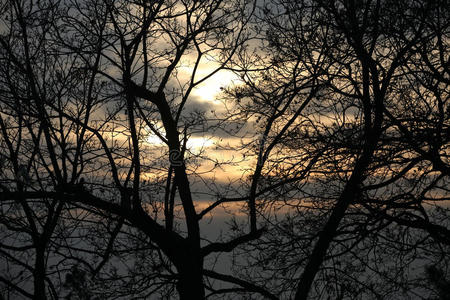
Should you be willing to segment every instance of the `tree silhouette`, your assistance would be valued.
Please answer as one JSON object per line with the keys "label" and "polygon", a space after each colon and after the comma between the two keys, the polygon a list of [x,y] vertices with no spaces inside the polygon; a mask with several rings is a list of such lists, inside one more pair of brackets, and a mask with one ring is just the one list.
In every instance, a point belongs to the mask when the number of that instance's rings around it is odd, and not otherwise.
{"label": "tree silhouette", "polygon": [[[249,171],[252,191],[247,199],[258,209],[261,223],[268,227],[268,233],[236,254],[241,257],[246,252],[254,253],[240,268],[241,276],[268,284],[283,297],[299,299],[316,298],[398,297],[403,294],[421,295],[417,277],[408,271],[423,265],[418,256],[448,260],[447,252],[449,238],[447,201],[448,197],[448,114],[445,109],[448,105],[448,10],[444,3],[427,3],[420,1],[268,1],[257,16],[256,26],[263,36],[259,56],[251,63],[246,60],[235,60],[235,71],[241,75],[244,85],[226,90],[231,101],[236,103],[234,115],[243,119],[252,118],[257,129],[248,156],[253,155],[259,163]],[[281,219],[279,211],[289,212]]]}
{"label": "tree silhouette", "polygon": [[[133,241],[148,252],[151,268],[145,275],[148,285],[142,288],[144,294],[162,290],[166,293],[168,284],[174,283],[181,299],[200,299],[205,296],[203,259],[215,252],[230,251],[236,246],[260,235],[261,231],[255,230],[229,241],[203,244],[199,226],[201,218],[196,210],[188,176],[195,177],[195,168],[189,170],[187,165],[194,156],[186,146],[187,138],[205,121],[184,111],[193,89],[222,69],[246,38],[244,26],[252,9],[252,3],[216,1],[161,1],[157,2],[97,1],[55,1],[35,2],[7,1],[2,9],[4,19],[1,39],[2,49],[2,110],[1,121],[3,154],[7,164],[13,170],[5,173],[2,188],[2,222],[7,230],[3,248],[4,259],[15,266],[13,271],[2,279],[6,286],[25,297],[46,298],[48,289],[57,297],[62,275],[75,262],[81,262],[93,276],[120,282],[120,270],[101,271],[113,255],[120,258],[126,253],[140,253],[127,245]],[[185,231],[175,228],[175,200],[181,203]],[[153,150],[145,140],[150,135],[158,136],[161,146]],[[215,67],[207,74],[198,74],[198,67],[207,61]],[[32,278],[34,282],[34,292],[20,286]],[[128,285],[144,270],[136,265]],[[14,277],[19,268],[28,273],[26,279]],[[163,202],[159,202],[158,191],[165,182]],[[225,61],[213,63],[213,56],[219,56]],[[159,223],[160,211],[164,212],[164,223]],[[208,276],[220,278],[220,274],[210,271]],[[185,65],[189,67],[185,76],[180,75]],[[78,235],[81,239],[78,247],[73,241]],[[258,291],[258,287],[247,284],[247,288]],[[92,267],[89,259],[100,262]],[[14,239],[18,231],[24,238]],[[26,259],[12,259],[26,254]]]}
{"label": "tree silhouette", "polygon": [[[107,0],[33,1],[8,0],[1,4],[0,46],[0,146],[1,256],[0,289],[3,298],[66,299],[141,298],[217,299],[238,297],[280,299],[370,298],[427,297],[430,291],[420,282],[427,279],[439,289],[446,288],[435,275],[446,278],[450,239],[448,219],[449,71],[449,11],[445,1],[276,1],[111,1]],[[199,100],[195,90],[226,71],[233,72],[240,79],[222,89],[223,105],[218,113],[210,103]],[[208,237],[208,226],[219,218],[224,209],[226,222],[218,239]],[[200,137],[212,139],[218,153],[233,156],[223,159],[210,148],[189,143]],[[236,166],[243,172],[238,178],[225,179],[227,171]]]}

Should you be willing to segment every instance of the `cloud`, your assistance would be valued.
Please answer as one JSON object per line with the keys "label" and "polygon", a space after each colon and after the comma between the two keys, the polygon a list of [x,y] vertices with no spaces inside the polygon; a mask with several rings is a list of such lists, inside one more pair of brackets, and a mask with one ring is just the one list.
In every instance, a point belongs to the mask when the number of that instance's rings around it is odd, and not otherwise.
{"label": "cloud", "polygon": [[183,110],[183,115],[189,115],[192,113],[199,112],[204,113],[208,115],[217,108],[217,105],[211,102],[212,101],[202,100],[199,96],[195,95],[191,95],[185,104]]}

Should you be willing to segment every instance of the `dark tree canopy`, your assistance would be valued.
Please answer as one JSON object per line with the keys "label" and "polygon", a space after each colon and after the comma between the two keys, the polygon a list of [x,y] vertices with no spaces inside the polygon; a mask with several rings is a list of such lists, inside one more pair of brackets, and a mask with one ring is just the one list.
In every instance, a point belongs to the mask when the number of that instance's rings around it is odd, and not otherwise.
{"label": "dark tree canopy", "polygon": [[[0,297],[6,299],[369,299],[446,299],[450,281],[449,154],[450,148],[450,18],[448,1],[328,0],[134,1],[88,0],[48,1],[4,0],[0,5]],[[211,100],[207,94],[219,90]]]}

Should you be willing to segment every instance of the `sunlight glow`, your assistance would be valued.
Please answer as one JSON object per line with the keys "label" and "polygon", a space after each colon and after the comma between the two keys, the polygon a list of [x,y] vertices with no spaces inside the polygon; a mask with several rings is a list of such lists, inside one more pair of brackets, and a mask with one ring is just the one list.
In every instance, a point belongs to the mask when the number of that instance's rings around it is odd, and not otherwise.
{"label": "sunlight glow", "polygon": [[[192,151],[194,150],[198,150],[202,148],[210,147],[214,144],[214,140],[212,138],[204,137],[190,137],[188,140],[186,145],[188,149]],[[156,135],[152,134],[150,134],[146,139],[147,142],[152,145],[157,146],[163,146],[164,142]]]}
{"label": "sunlight glow", "polygon": [[[193,95],[197,96],[201,99],[207,101],[211,101],[218,104],[216,98],[223,88],[225,88],[238,79],[237,75],[229,71],[222,70],[217,73],[194,89]],[[207,73],[212,70],[207,69],[203,72]]]}
{"label": "sunlight glow", "polygon": [[187,148],[192,150],[193,149],[199,149],[209,147],[213,145],[214,143],[215,142],[211,139],[213,138],[199,137],[192,137],[188,139],[187,144]]}

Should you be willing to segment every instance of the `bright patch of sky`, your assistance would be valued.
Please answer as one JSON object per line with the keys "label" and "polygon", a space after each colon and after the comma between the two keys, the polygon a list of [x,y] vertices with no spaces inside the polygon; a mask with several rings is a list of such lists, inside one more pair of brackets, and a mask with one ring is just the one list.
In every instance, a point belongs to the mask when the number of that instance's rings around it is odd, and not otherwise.
{"label": "bright patch of sky", "polygon": [[[205,101],[211,101],[215,104],[220,104],[217,98],[223,88],[228,86],[239,78],[233,73],[225,70],[221,70],[215,74],[210,78],[195,88],[193,95],[197,96],[201,99]],[[212,68],[208,70],[210,68],[205,68],[205,73],[210,72]]]}
{"label": "bright patch of sky", "polygon": [[[190,138],[189,138],[186,145],[188,149],[193,150],[199,149],[211,146],[215,143],[214,142],[213,140],[209,138],[199,137],[192,137]],[[153,134],[152,134],[147,137],[147,142],[150,144],[159,146],[164,144],[164,142],[157,136]]]}

